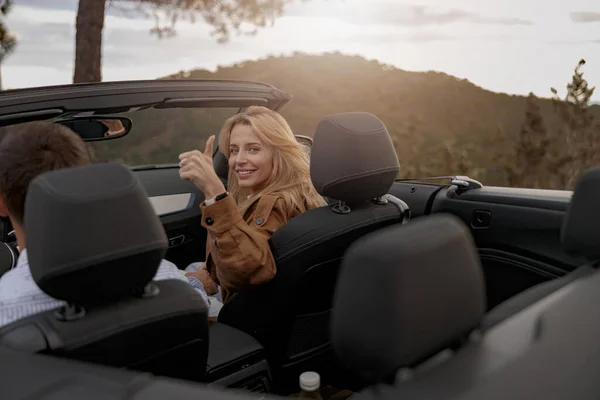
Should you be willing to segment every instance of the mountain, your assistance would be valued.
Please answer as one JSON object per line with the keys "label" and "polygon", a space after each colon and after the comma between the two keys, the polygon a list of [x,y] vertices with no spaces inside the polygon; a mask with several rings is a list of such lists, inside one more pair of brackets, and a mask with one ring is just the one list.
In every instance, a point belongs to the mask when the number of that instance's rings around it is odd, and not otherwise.
{"label": "mountain", "polygon": [[[291,126],[295,133],[312,136],[319,120],[327,114],[351,111],[364,111],[373,113],[385,123],[395,143],[404,176],[470,173],[484,180],[486,172],[494,169],[494,154],[500,145],[495,139],[500,131],[510,138],[516,136],[524,120],[526,97],[493,92],[477,86],[470,81],[439,72],[410,72],[361,57],[332,53],[317,55],[296,53],[290,56],[271,57],[218,68],[215,72],[201,69],[173,74],[159,79],[239,79],[265,82],[293,95],[293,99],[280,110]],[[144,160],[149,152],[167,154],[170,161],[178,152],[188,150],[174,144],[183,143],[187,146],[213,133],[216,128],[212,124],[210,129],[199,130],[174,129],[165,129],[158,149],[148,145],[135,156]],[[538,99],[545,125],[552,129],[558,120],[550,99]],[[448,161],[448,148],[468,161],[469,165]],[[600,106],[593,106],[595,114],[600,116]],[[557,85],[557,82],[548,82],[550,95],[550,86]]]}
{"label": "mountain", "polygon": [[[175,79],[185,76],[200,79],[243,79],[267,82],[293,95],[294,99],[283,108],[282,113],[298,133],[311,135],[319,119],[329,113],[360,110],[374,113],[386,123],[391,132],[400,132],[413,122],[421,124],[421,132],[433,138],[454,138],[465,135],[470,137],[474,134],[484,135],[495,131],[499,126],[511,130],[517,129],[522,121],[526,97],[493,92],[483,89],[465,79],[460,79],[441,72],[410,72],[358,56],[350,56],[337,53],[314,55],[296,53],[292,56],[271,57],[218,68],[215,72],[201,69],[170,75],[166,79]],[[550,112],[552,103],[548,100],[542,100],[544,112]]]}
{"label": "mountain", "polygon": [[292,56],[272,57],[219,68],[215,71],[197,70],[171,75],[166,79],[175,79],[185,76],[194,79],[243,79],[267,82],[293,95],[294,99],[281,110],[296,133],[311,135],[318,121],[326,114],[349,111],[365,111],[374,113],[384,121],[392,134],[400,135],[412,125],[417,124],[420,132],[428,138],[441,139],[490,134],[500,126],[510,130],[518,128],[524,112],[524,97],[495,93],[481,88],[466,80],[462,80],[441,72],[409,72],[357,56],[350,56],[334,53],[315,55],[297,53]]}

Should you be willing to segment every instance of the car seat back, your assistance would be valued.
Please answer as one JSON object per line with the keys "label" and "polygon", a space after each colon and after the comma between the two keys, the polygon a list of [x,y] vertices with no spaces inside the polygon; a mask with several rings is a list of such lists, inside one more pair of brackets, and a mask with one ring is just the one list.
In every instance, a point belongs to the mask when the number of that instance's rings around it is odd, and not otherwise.
{"label": "car seat back", "polygon": [[292,377],[297,380],[296,374],[311,367],[326,375],[331,366],[328,360],[331,348],[329,328],[333,294],[342,257],[349,245],[367,233],[392,224],[404,224],[411,218],[408,206],[402,201],[387,194],[399,172],[399,164],[390,136],[383,122],[372,114],[354,112],[332,115],[319,122],[315,135],[311,158],[311,180],[321,196],[336,200],[333,204],[310,210],[290,220],[272,235],[270,243],[277,266],[277,274],[272,281],[256,290],[235,294],[220,312],[219,321],[232,325],[258,338],[265,348],[275,375]]}
{"label": "car seat back", "polygon": [[64,306],[15,321],[0,330],[0,344],[15,348],[118,367],[124,367],[179,378],[202,380],[206,369],[208,333],[207,306],[201,296],[185,281],[176,280],[152,281],[167,249],[166,234],[148,199],[146,192],[131,171],[123,165],[108,163],[60,170],[39,175],[30,185],[26,201],[24,225],[28,236],[26,253],[33,278],[42,291],[54,298],[65,302]]}

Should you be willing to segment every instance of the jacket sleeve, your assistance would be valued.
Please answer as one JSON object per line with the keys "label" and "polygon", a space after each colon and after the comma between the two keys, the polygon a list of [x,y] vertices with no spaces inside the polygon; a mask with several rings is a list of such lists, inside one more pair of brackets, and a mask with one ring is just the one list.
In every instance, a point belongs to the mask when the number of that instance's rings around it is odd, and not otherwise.
{"label": "jacket sleeve", "polygon": [[253,286],[267,282],[275,276],[276,272],[275,262],[269,246],[269,240],[274,231],[287,222],[283,206],[283,201],[279,196],[265,195],[259,200],[248,224],[241,215],[233,198],[229,196],[209,206],[201,205],[202,211],[202,224],[209,232],[207,247],[210,255],[215,266],[213,271],[209,271],[212,277],[226,290],[239,292]]}

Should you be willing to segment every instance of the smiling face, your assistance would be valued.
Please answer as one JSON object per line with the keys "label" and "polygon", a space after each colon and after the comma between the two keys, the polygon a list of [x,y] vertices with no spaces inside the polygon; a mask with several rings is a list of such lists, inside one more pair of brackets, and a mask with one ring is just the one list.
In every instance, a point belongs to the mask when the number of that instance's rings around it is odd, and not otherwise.
{"label": "smiling face", "polygon": [[229,157],[229,169],[237,176],[239,188],[249,189],[253,194],[263,188],[271,175],[273,170],[273,155],[271,149],[266,146],[258,137],[250,125],[242,124],[237,124],[232,129],[230,138]]}

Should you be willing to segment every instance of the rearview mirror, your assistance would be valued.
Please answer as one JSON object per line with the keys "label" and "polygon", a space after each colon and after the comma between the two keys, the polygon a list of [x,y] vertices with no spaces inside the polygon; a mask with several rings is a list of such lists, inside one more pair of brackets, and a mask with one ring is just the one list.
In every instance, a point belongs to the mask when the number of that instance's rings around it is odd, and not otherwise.
{"label": "rearview mirror", "polygon": [[122,137],[126,135],[130,132],[132,126],[132,122],[129,118],[119,117],[92,116],[88,117],[78,117],[56,121],[56,122],[69,128],[78,134],[86,142],[91,141],[108,140]]}

